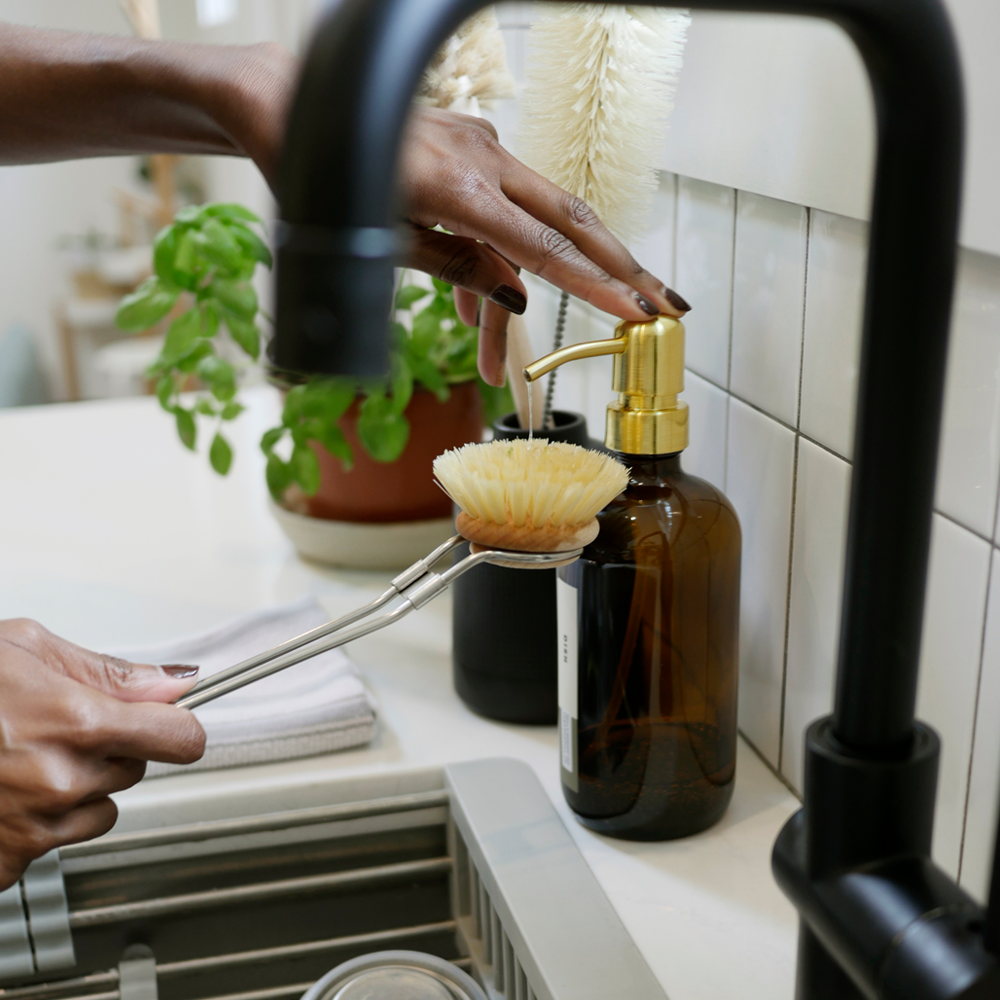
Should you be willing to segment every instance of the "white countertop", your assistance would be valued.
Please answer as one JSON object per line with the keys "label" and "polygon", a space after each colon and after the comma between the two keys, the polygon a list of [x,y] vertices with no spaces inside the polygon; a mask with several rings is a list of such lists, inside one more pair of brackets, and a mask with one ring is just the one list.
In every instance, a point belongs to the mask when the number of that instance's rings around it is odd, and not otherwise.
{"label": "white countertop", "polygon": [[[206,458],[185,452],[175,437],[172,422],[151,399],[102,401],[0,411],[0,618],[30,616],[71,640],[96,649],[159,642],[201,630],[233,617],[313,592],[331,612],[350,610],[381,591],[389,575],[326,570],[300,561],[268,512],[258,438],[278,413],[274,391],[261,387],[246,393],[249,409],[229,432],[238,456],[227,480],[210,472]],[[489,756],[519,757],[533,767],[607,895],[671,1000],[791,1000],[793,991],[797,918],[770,875],[770,849],[780,828],[799,803],[741,740],[731,809],[716,827],[693,838],[667,843],[633,843],[601,837],[576,824],[562,797],[558,777],[555,728],[492,723],[471,713],[456,696],[451,685],[449,603],[446,595],[392,627],[348,648],[379,702],[378,736],[367,748],[306,760],[218,772],[196,773],[147,781],[118,797],[123,811],[161,797],[251,783],[266,784],[418,768]]]}

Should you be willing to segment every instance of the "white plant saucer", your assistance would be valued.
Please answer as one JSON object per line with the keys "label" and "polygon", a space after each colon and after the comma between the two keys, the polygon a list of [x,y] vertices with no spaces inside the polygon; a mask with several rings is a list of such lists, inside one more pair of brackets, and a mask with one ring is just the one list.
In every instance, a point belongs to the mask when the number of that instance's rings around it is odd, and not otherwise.
{"label": "white plant saucer", "polygon": [[455,533],[454,520],[449,518],[393,523],[369,523],[347,522],[312,517],[297,513],[269,501],[272,512],[280,526],[302,557],[330,566],[370,570],[401,570],[425,556]]}

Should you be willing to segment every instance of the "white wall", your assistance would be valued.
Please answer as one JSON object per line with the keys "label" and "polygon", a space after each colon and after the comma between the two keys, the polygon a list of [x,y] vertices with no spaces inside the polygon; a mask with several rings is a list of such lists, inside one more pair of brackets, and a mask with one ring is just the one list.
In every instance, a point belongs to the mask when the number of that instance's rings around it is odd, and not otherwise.
{"label": "white wall", "polygon": [[[61,357],[53,315],[54,303],[67,292],[65,268],[56,248],[61,237],[94,229],[113,234],[117,228],[117,214],[112,199],[115,188],[142,191],[136,176],[137,161],[129,156],[33,166],[0,167],[0,215],[5,223],[0,239],[0,334],[15,322],[35,330],[57,397],[63,393]],[[307,31],[315,0],[238,0],[235,19],[205,30],[198,25],[196,0],[160,0],[164,38],[235,45],[275,39],[296,50]],[[0,0],[0,21],[67,30],[128,35],[131,31],[117,0]],[[269,218],[273,213],[273,199],[253,164],[237,158],[207,158],[209,198],[242,201]],[[270,290],[266,279],[261,288]]]}
{"label": "white wall", "polygon": [[[865,71],[850,39],[836,26],[804,18],[698,13],[694,15],[664,167],[680,174],[864,219],[868,219],[874,142],[873,109]],[[995,182],[1000,161],[1000,70],[994,49],[1000,33],[1000,5],[993,0],[945,0],[956,30],[967,90],[967,139],[962,244],[972,248],[1000,254],[1000,189]]]}

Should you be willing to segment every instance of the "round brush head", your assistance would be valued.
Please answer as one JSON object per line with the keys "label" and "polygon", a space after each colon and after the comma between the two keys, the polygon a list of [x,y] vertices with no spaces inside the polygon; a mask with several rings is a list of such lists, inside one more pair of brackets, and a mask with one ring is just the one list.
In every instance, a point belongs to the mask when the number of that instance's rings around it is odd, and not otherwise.
{"label": "round brush head", "polygon": [[571,444],[534,440],[516,439],[469,445],[445,452],[434,461],[435,480],[461,509],[455,525],[459,533],[470,541],[486,547],[525,552],[558,552],[581,548],[596,538],[599,528],[595,515],[626,487],[628,470],[612,457]]}

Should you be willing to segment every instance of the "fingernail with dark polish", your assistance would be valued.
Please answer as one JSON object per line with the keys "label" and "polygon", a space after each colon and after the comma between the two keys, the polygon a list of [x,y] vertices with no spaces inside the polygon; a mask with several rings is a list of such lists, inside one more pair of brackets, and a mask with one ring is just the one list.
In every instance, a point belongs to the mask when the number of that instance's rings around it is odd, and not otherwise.
{"label": "fingernail with dark polish", "polygon": [[663,290],[664,297],[677,309],[685,312],[690,311],[692,307],[677,293],[671,289],[665,287]]}
{"label": "fingernail with dark polish", "polygon": [[657,316],[660,312],[659,308],[651,301],[641,294],[637,292],[633,296],[641,308],[650,316]]}
{"label": "fingernail with dark polish", "polygon": [[490,296],[490,300],[516,315],[522,315],[526,309],[526,298],[523,293],[508,285],[504,284],[497,287]]}
{"label": "fingernail with dark polish", "polygon": [[169,665],[162,665],[160,669],[174,679],[185,679],[193,676],[198,673],[200,668],[197,666],[178,664],[173,664]]}

